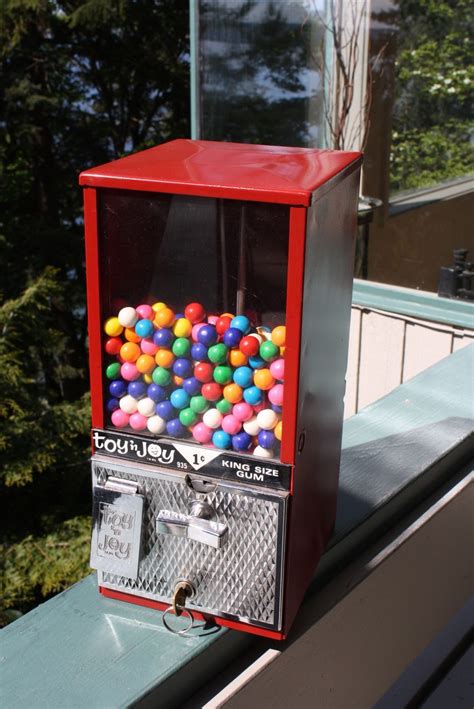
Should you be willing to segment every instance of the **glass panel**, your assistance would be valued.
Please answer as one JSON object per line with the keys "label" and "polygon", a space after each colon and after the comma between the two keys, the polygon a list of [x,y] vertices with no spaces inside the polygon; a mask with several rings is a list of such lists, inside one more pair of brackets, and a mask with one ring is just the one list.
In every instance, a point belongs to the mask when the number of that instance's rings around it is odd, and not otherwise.
{"label": "glass panel", "polygon": [[324,144],[324,121],[323,100],[325,76],[329,73],[325,61],[325,31],[322,19],[325,3],[321,0],[296,0],[289,2],[234,0],[211,0],[199,3],[199,25],[200,109],[201,137],[207,139],[282,145],[309,146]]}
{"label": "glass panel", "polygon": [[278,458],[281,424],[284,370],[285,320],[289,216],[288,206],[114,190],[99,191],[101,284],[101,304],[105,333],[104,378],[107,426],[153,435],[170,436],[270,458]]}

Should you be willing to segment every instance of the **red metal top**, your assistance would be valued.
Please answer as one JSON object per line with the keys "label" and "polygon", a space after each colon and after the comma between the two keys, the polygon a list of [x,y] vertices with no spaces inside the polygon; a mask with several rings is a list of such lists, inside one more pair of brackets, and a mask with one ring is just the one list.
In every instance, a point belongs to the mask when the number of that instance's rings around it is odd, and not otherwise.
{"label": "red metal top", "polygon": [[312,194],[325,183],[350,165],[358,166],[362,154],[355,152],[349,152],[299,148],[178,139],[83,172],[80,176],[80,184],[86,186],[116,188],[268,202],[307,206],[311,204]]}

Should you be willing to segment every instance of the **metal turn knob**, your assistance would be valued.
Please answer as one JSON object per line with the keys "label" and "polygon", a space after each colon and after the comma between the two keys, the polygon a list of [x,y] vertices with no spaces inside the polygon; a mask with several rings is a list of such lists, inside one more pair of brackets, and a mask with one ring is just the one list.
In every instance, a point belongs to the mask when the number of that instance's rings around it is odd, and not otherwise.
{"label": "metal turn knob", "polygon": [[182,537],[202,543],[217,549],[221,548],[226,543],[228,536],[228,527],[224,524],[214,521],[215,513],[211,506],[204,501],[196,500],[191,507],[191,513],[188,515],[168,510],[160,510],[156,518],[156,531],[161,534],[168,534]]}

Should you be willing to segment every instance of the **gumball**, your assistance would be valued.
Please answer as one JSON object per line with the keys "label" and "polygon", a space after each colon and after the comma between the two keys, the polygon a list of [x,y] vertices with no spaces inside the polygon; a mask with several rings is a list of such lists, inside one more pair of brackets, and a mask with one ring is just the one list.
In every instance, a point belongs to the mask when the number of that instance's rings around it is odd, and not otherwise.
{"label": "gumball", "polygon": [[213,433],[212,438],[212,442],[217,448],[222,449],[226,449],[230,448],[232,443],[232,439],[229,434],[222,430],[218,430]]}
{"label": "gumball", "polygon": [[147,319],[151,321],[155,316],[155,312],[151,306],[147,304],[144,304],[137,306],[136,311],[140,319]]}
{"label": "gumball", "polygon": [[232,414],[240,421],[244,422],[249,420],[253,415],[253,409],[251,405],[246,402],[241,402],[233,406]]}
{"label": "gumball", "polygon": [[175,360],[175,357],[171,350],[165,349],[159,349],[155,355],[155,361],[158,366],[168,369],[172,367]]}
{"label": "gumball", "polygon": [[112,413],[111,418],[112,424],[118,428],[123,428],[128,425],[130,416],[119,408]]}
{"label": "gumball", "polygon": [[143,353],[149,355],[154,356],[159,348],[153,341],[151,338],[143,338],[140,343],[140,347]]}
{"label": "gumball", "polygon": [[197,395],[190,398],[190,408],[196,413],[202,413],[209,408],[209,402],[201,395]]}
{"label": "gumball", "polygon": [[247,335],[240,340],[239,349],[246,355],[250,357],[257,355],[259,351],[260,343],[256,338],[251,335]]}
{"label": "gumball", "polygon": [[246,402],[253,406],[258,405],[263,399],[263,392],[255,386],[247,387],[243,392],[243,397]]}
{"label": "gumball", "polygon": [[203,306],[200,303],[194,302],[187,305],[184,313],[186,318],[193,324],[199,323],[203,321],[206,316],[206,312]]}
{"label": "gumball", "polygon": [[139,335],[136,333],[134,328],[125,328],[124,332],[124,336],[127,341],[129,342],[136,343],[140,343],[141,339]]}
{"label": "gumball", "polygon": [[196,440],[201,443],[208,443],[212,440],[213,430],[201,422],[201,423],[196,424],[192,430],[192,434],[195,439]]}
{"label": "gumball", "polygon": [[192,345],[191,350],[191,355],[192,359],[198,362],[203,362],[208,361],[208,348],[201,343],[197,342]]}
{"label": "gumball", "polygon": [[112,398],[108,400],[107,405],[107,410],[111,413],[119,409],[119,400],[115,398]]}
{"label": "gumball", "polygon": [[223,394],[224,398],[228,401],[233,404],[239,403],[242,399],[242,388],[235,383],[231,383],[224,387]]}
{"label": "gumball", "polygon": [[222,315],[224,316],[219,317],[215,325],[217,333],[222,336],[225,332],[230,326],[231,321],[231,317],[227,315]]}
{"label": "gumball", "polygon": [[175,319],[175,315],[173,311],[169,308],[165,307],[157,311],[154,315],[154,322],[158,327],[163,328],[167,328],[171,327]]}
{"label": "gumball", "polygon": [[105,346],[105,351],[110,355],[115,355],[119,354],[122,343],[121,339],[118,337],[112,337],[106,341]]}
{"label": "gumball", "polygon": [[198,341],[198,336],[199,330],[207,323],[198,323],[192,326],[191,337],[194,343]]}
{"label": "gumball", "polygon": [[217,344],[213,345],[209,348],[208,353],[208,357],[211,362],[218,364],[224,363],[227,359],[228,348],[222,342]]}
{"label": "gumball", "polygon": [[248,357],[242,352],[238,348],[234,348],[229,351],[229,361],[230,365],[236,368],[247,365],[248,361]]}
{"label": "gumball", "polygon": [[235,417],[231,414],[230,414],[223,417],[221,422],[222,428],[225,432],[231,435],[235,435],[241,430],[242,426],[242,422]]}
{"label": "gumball", "polygon": [[201,392],[201,384],[194,376],[184,379],[183,384],[183,388],[189,396],[193,396]]}
{"label": "gumball", "polygon": [[262,394],[262,400],[260,403],[256,404],[253,407],[255,415],[256,414],[265,409],[266,409],[270,408],[266,399],[265,393],[263,391]]}
{"label": "gumball", "polygon": [[211,383],[206,383],[202,385],[201,393],[204,398],[209,401],[218,401],[222,396],[222,389],[221,385],[215,382],[209,382]]}
{"label": "gumball", "polygon": [[110,364],[109,364],[106,369],[106,377],[111,380],[116,379],[120,377],[120,363],[118,362],[114,362]]}
{"label": "gumball", "polygon": [[192,328],[192,323],[187,319],[182,317],[177,319],[173,326],[173,331],[174,335],[178,338],[185,338],[191,336]]}
{"label": "gumball", "polygon": [[257,414],[257,421],[261,429],[267,430],[271,430],[275,427],[278,422],[278,416],[273,410],[269,409],[264,409]]}
{"label": "gumball", "polygon": [[216,407],[219,412],[224,415],[231,413],[232,409],[232,404],[223,398],[216,403]]}
{"label": "gumball", "polygon": [[266,368],[262,369],[259,369],[254,372],[254,383],[259,389],[264,390],[268,390],[274,385],[275,381],[272,376],[270,370]]}
{"label": "gumball", "polygon": [[166,386],[170,383],[171,379],[171,375],[169,370],[159,366],[154,370],[152,374],[152,378],[154,383],[160,386]]}
{"label": "gumball", "polygon": [[167,422],[166,427],[168,435],[175,437],[182,437],[186,432],[185,428],[178,418],[174,418]]}
{"label": "gumball", "polygon": [[276,406],[281,407],[283,403],[284,389],[282,384],[276,384],[269,390],[268,395],[269,401]]}
{"label": "gumball", "polygon": [[276,439],[274,433],[268,430],[261,430],[258,436],[258,442],[260,446],[267,449],[271,449],[275,444]]}
{"label": "gumball", "polygon": [[120,398],[127,393],[127,384],[122,380],[113,380],[109,386],[109,391],[113,398]]}
{"label": "gumball", "polygon": [[281,414],[283,410],[282,406],[279,406],[272,403],[271,406],[272,410],[276,412],[277,414]]}
{"label": "gumball", "polygon": [[280,420],[275,427],[274,432],[275,436],[277,440],[281,441],[282,437],[282,423]]}
{"label": "gumball", "polygon": [[158,301],[151,306],[155,314],[160,310],[166,307],[167,307],[165,303],[160,301]]}
{"label": "gumball", "polygon": [[188,407],[190,399],[189,395],[183,389],[179,388],[172,392],[170,396],[170,401],[175,409],[180,410]]}
{"label": "gumball", "polygon": [[139,377],[140,375],[134,363],[129,362],[125,362],[121,367],[121,375],[124,380],[129,381],[133,381]]}
{"label": "gumball", "polygon": [[165,399],[167,394],[165,388],[155,383],[151,383],[148,387],[146,392],[148,397],[152,399],[153,401],[157,402],[161,401]]}
{"label": "gumball", "polygon": [[207,322],[212,325],[215,326],[217,322],[218,318],[218,316],[216,315],[209,315],[207,318]]}
{"label": "gumball", "polygon": [[276,326],[272,331],[271,336],[271,340],[276,346],[280,347],[284,347],[286,343],[286,326]]}
{"label": "gumball", "polygon": [[198,380],[203,383],[211,382],[213,378],[213,368],[211,364],[204,362],[200,362],[194,366],[193,376]]}
{"label": "gumball", "polygon": [[260,345],[259,352],[260,357],[267,362],[271,362],[275,360],[279,357],[280,350],[273,342],[269,341],[265,341]]}
{"label": "gumball", "polygon": [[191,345],[190,341],[184,337],[180,337],[175,340],[172,346],[172,350],[173,354],[177,357],[185,357],[190,353]]}
{"label": "gumball", "polygon": [[253,452],[254,454],[255,455],[261,458],[272,458],[274,457],[274,453],[272,449],[265,448],[259,445],[257,446],[256,446]]}
{"label": "gumball", "polygon": [[147,384],[147,385],[151,384],[153,380],[151,375],[149,374],[144,374],[143,377],[143,382]]}
{"label": "gumball", "polygon": [[171,329],[164,328],[155,332],[153,336],[153,340],[154,344],[161,348],[170,348],[175,338]]}
{"label": "gumball", "polygon": [[232,319],[231,324],[231,328],[235,328],[240,330],[243,334],[247,334],[250,330],[250,322],[247,316],[239,315]]}
{"label": "gumball", "polygon": [[149,397],[144,398],[139,400],[137,405],[139,413],[145,417],[149,417],[155,414],[156,407],[156,403]]}
{"label": "gumball", "polygon": [[135,362],[139,358],[141,354],[141,350],[137,343],[128,342],[121,346],[120,353],[120,357],[126,362]]}
{"label": "gumball", "polygon": [[249,449],[252,442],[252,438],[244,431],[232,436],[232,446],[234,450],[239,451],[245,451]]}
{"label": "gumball", "polygon": [[253,380],[253,373],[252,369],[246,366],[241,366],[236,369],[233,374],[233,381],[241,387],[245,388],[251,385]]}
{"label": "gumball", "polygon": [[136,364],[137,369],[140,373],[145,374],[151,374],[155,367],[155,360],[153,356],[144,354],[137,359]]}
{"label": "gumball", "polygon": [[146,319],[142,319],[137,322],[135,326],[135,330],[136,334],[143,338],[149,337],[153,334],[154,330],[153,324],[150,320]]}
{"label": "gumball", "polygon": [[212,429],[217,429],[221,425],[223,418],[222,414],[215,408],[211,408],[203,414],[203,423],[207,426]]}
{"label": "gumball", "polygon": [[147,394],[147,387],[145,383],[141,381],[137,380],[138,381],[133,381],[129,383],[128,388],[128,394],[137,400],[141,398]]}
{"label": "gumball", "polygon": [[224,365],[219,365],[214,368],[213,377],[216,382],[222,385],[229,384],[232,380],[232,376],[233,372],[231,367]]}
{"label": "gumball", "polygon": [[258,355],[254,355],[256,356],[249,357],[249,366],[250,366],[255,370],[264,368],[266,364],[265,360]]}
{"label": "gumball", "polygon": [[130,427],[137,431],[143,430],[147,428],[147,419],[148,418],[137,412],[130,415],[129,423]]}
{"label": "gumball", "polygon": [[223,342],[227,347],[232,348],[238,347],[243,335],[242,331],[238,328],[230,327],[224,333],[223,338]]}
{"label": "gumball", "polygon": [[166,421],[172,419],[175,415],[175,410],[173,406],[170,401],[160,401],[156,406],[156,414]]}
{"label": "gumball", "polygon": [[193,372],[193,367],[192,363],[189,359],[183,358],[177,358],[173,365],[173,373],[182,380],[191,376]]}
{"label": "gumball", "polygon": [[270,366],[270,371],[275,380],[284,381],[285,365],[285,361],[282,357],[272,362]]}
{"label": "gumball", "polygon": [[111,317],[105,322],[104,326],[104,330],[109,337],[116,337],[120,335],[123,331],[123,327],[120,323],[118,317]]}
{"label": "gumball", "polygon": [[257,416],[251,416],[253,417],[243,423],[243,430],[251,436],[257,436],[261,429],[257,421]]}
{"label": "gumball", "polygon": [[138,407],[138,403],[135,398],[127,394],[120,399],[120,406],[121,410],[128,414],[132,414],[137,411]]}
{"label": "gumball", "polygon": [[166,428],[166,421],[156,414],[147,419],[147,427],[150,432],[156,435],[164,432]]}
{"label": "gumball", "polygon": [[216,343],[218,338],[217,332],[215,327],[211,324],[205,324],[199,330],[197,334],[197,338],[200,343],[205,345],[210,346]]}
{"label": "gumball", "polygon": [[179,419],[182,425],[186,427],[192,426],[196,423],[198,419],[198,415],[189,407],[188,408],[182,409],[179,414]]}

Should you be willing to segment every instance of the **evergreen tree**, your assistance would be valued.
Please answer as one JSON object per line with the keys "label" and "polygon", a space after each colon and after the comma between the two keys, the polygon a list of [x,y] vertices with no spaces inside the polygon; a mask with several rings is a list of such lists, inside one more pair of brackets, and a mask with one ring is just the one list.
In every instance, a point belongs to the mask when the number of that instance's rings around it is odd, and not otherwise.
{"label": "evergreen tree", "polygon": [[5,0],[0,6],[0,182],[0,249],[2,268],[0,312],[0,363],[3,375],[3,394],[0,409],[0,493],[4,519],[2,538],[5,562],[2,572],[3,607],[23,610],[87,574],[90,527],[89,414],[82,209],[77,177],[80,170],[188,133],[188,0],[64,0]]}

